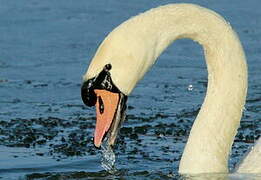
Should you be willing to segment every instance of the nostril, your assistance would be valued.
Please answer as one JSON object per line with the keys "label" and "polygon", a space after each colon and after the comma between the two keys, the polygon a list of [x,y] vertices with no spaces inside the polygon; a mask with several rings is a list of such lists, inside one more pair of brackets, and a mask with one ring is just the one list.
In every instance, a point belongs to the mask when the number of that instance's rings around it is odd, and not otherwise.
{"label": "nostril", "polygon": [[104,104],[101,97],[99,95],[98,99],[99,103],[99,108],[100,114],[103,114],[104,110]]}

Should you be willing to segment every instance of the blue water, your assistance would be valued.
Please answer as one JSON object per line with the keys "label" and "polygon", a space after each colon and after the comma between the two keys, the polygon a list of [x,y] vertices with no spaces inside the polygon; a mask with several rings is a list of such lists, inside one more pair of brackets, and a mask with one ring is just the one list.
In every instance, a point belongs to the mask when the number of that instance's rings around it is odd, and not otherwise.
{"label": "blue water", "polygon": [[[115,148],[117,173],[111,175],[101,167],[101,152],[94,147],[92,140],[95,121],[95,109],[85,107],[81,101],[80,92],[81,81],[87,67],[99,44],[112,29],[128,18],[153,7],[170,3],[181,2],[196,3],[216,11],[229,21],[238,34],[243,44],[248,61],[249,73],[249,89],[242,123],[234,144],[229,165],[231,170],[260,135],[261,129],[261,60],[261,13],[259,0],[244,1],[232,0],[228,2],[224,0],[217,1],[201,0],[194,1],[140,0],[125,1],[115,0],[88,1],[84,0],[50,1],[24,0],[18,1],[0,0],[0,179],[51,179],[95,179],[99,178],[116,179],[171,179],[184,178],[177,174],[179,161],[192,124],[205,95],[207,80],[207,74],[201,46],[190,40],[178,40],[162,54],[154,67],[138,85],[128,100],[127,119],[121,132]],[[251,179],[255,176],[235,175],[230,175],[229,179]],[[210,177],[224,179],[228,175],[207,175],[206,179]]]}

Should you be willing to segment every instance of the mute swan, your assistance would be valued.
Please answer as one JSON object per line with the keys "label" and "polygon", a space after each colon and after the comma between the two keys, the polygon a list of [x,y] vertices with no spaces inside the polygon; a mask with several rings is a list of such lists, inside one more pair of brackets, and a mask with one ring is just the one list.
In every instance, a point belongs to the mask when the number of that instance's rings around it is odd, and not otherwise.
{"label": "mute swan", "polygon": [[[184,38],[189,38],[195,40],[203,46],[208,72],[208,84],[206,96],[192,128],[180,162],[179,173],[185,174],[200,173],[224,173],[228,172],[228,159],[231,147],[239,125],[246,97],[247,89],[247,67],[244,52],[240,42],[236,34],[228,23],[218,14],[208,9],[196,5],[188,4],[171,4],[152,9],[144,13],[130,19],[121,24],[110,33],[101,44],[92,60],[86,73],[83,78],[82,93],[82,99],[86,105],[92,106],[96,105],[96,112],[97,118],[94,139],[95,146],[99,147],[105,135],[109,135],[109,144],[113,146],[118,131],[121,124],[124,120],[124,115],[127,98],[137,83],[151,67],[162,52],[172,43],[177,39]],[[252,161],[253,169],[249,172],[261,172],[260,145],[257,150],[255,165]]]}

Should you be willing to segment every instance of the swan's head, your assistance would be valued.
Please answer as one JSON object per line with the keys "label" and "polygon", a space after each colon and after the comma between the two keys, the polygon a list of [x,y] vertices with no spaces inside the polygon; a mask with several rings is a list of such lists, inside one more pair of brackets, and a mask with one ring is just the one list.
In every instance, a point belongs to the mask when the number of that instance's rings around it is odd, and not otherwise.
{"label": "swan's head", "polygon": [[153,63],[155,52],[150,50],[150,54],[145,47],[151,46],[147,45],[153,42],[149,41],[145,41],[143,36],[139,38],[138,33],[135,33],[135,25],[130,32],[128,31],[132,24],[132,20],[129,20],[115,29],[106,37],[99,47],[88,68],[87,73],[83,76],[82,97],[84,103],[89,106],[96,106],[96,114],[97,118],[94,136],[94,142],[95,146],[99,147],[106,136],[110,145],[113,145],[122,121],[123,123],[127,97],[132,91],[137,83],[144,75]]}
{"label": "swan's head", "polygon": [[109,145],[114,145],[114,143],[121,125],[125,118],[125,112],[126,106],[127,96],[122,93],[114,84],[112,80],[110,72],[111,68],[111,64],[106,64],[101,72],[95,77],[84,81],[82,86],[81,93],[83,102],[88,106],[96,106],[96,126],[94,136],[94,143],[96,147],[100,147],[101,143],[106,137]]}

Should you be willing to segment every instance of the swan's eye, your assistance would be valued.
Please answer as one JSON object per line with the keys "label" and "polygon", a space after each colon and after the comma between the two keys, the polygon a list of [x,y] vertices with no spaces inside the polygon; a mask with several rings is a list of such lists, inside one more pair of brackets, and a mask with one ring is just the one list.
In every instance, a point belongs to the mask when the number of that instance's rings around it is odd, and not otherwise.
{"label": "swan's eye", "polygon": [[104,104],[101,97],[99,95],[98,99],[99,103],[99,109],[101,115],[104,111]]}

